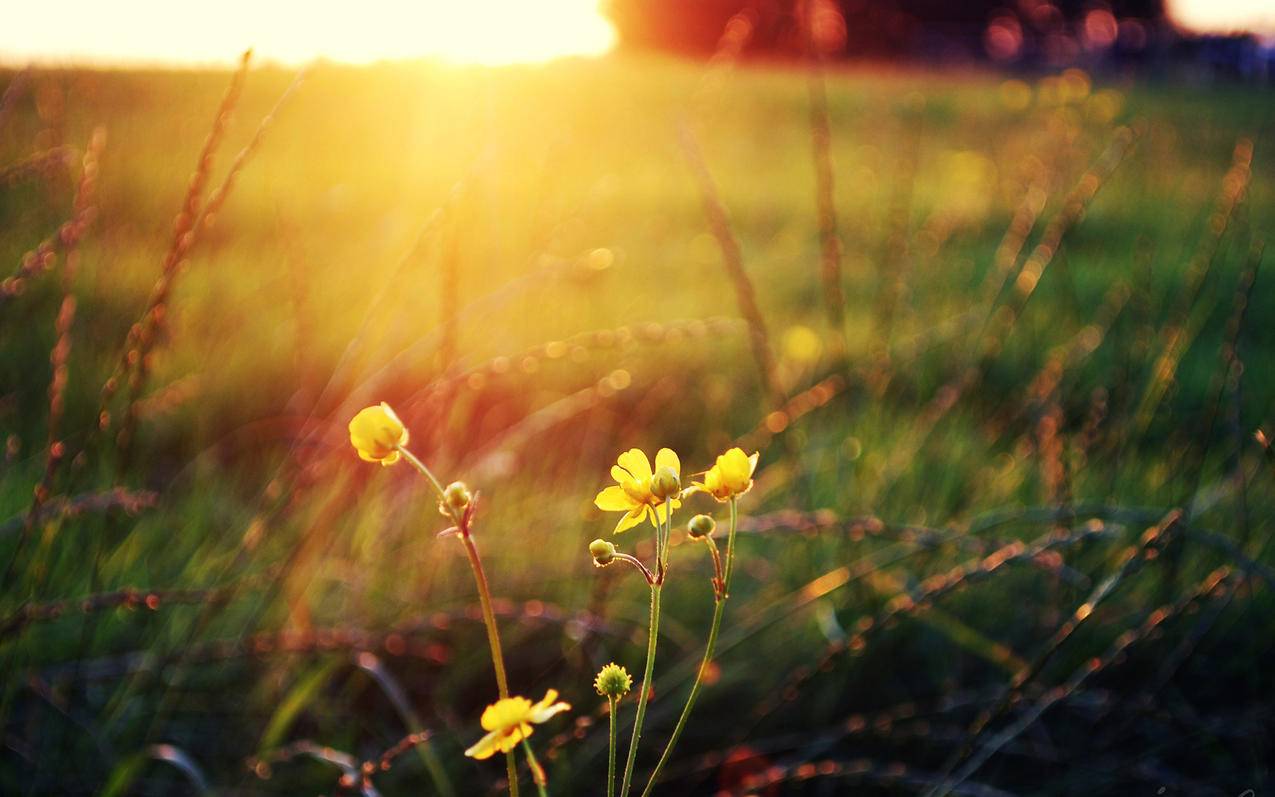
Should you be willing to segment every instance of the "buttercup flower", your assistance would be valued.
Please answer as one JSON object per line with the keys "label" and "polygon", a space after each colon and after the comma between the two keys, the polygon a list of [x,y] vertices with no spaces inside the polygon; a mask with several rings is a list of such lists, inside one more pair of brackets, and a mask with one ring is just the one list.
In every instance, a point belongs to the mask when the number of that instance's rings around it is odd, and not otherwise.
{"label": "buttercup flower", "polygon": [[465,755],[477,759],[487,759],[497,752],[507,752],[533,733],[533,724],[541,724],[557,714],[572,708],[566,702],[555,702],[558,696],[557,690],[549,689],[542,700],[533,705],[529,699],[521,697],[504,698],[486,708],[481,717],[481,727],[489,732],[475,744],[465,751]]}
{"label": "buttercup flower", "polygon": [[694,487],[710,494],[720,503],[748,492],[753,486],[752,476],[757,464],[759,451],[747,456],[739,447],[734,447],[716,458],[715,465],[705,473],[702,482],[694,482]]}
{"label": "buttercup flower", "polygon": [[[652,492],[653,471],[650,461],[641,450],[633,448],[617,457],[617,464],[611,468],[611,474],[618,484],[601,490],[595,498],[595,505],[601,510],[625,512],[615,527],[614,534],[626,530],[649,518],[653,525],[666,521],[665,503]],[[680,461],[676,453],[667,448],[661,448],[656,454],[655,465],[657,470],[669,469],[680,480]],[[670,503],[674,509],[681,506],[680,500],[674,498]]]}
{"label": "buttercup flower", "polygon": [[396,447],[407,445],[409,438],[409,432],[388,404],[383,402],[378,406],[368,407],[362,410],[350,421],[348,426],[351,443],[364,461],[379,462],[384,466],[392,465],[400,459],[400,454]]}

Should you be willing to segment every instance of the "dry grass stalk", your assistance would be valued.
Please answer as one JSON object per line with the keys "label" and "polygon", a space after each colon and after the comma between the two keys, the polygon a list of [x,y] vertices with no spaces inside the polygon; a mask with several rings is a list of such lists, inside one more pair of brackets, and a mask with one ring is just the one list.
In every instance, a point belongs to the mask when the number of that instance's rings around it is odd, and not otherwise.
{"label": "dry grass stalk", "polygon": [[749,328],[751,348],[767,402],[772,409],[781,409],[784,402],[784,392],[778,380],[773,350],[764,319],[757,303],[755,289],[744,267],[742,252],[709,170],[694,136],[687,126],[680,128],[680,139],[684,153],[699,184],[704,212],[711,231],[721,251],[723,264],[734,288],[738,307]]}
{"label": "dry grass stalk", "polygon": [[1090,594],[1057,629],[1028,667],[1015,674],[1001,697],[993,707],[980,713],[970,727],[967,741],[945,768],[945,774],[952,772],[972,755],[976,744],[988,727],[1003,717],[1021,700],[1025,686],[1037,676],[1071,637],[1093,614],[1098,605],[1111,595],[1123,580],[1137,571],[1146,562],[1155,559],[1182,527],[1183,512],[1175,509],[1144,533],[1137,544],[1122,551],[1118,568],[1095,587]]}
{"label": "dry grass stalk", "polygon": [[110,410],[112,402],[122,379],[140,365],[144,346],[148,349],[155,325],[164,312],[164,301],[170,288],[172,279],[191,243],[205,188],[210,178],[215,157],[243,88],[252,52],[247,50],[243,55],[217,110],[210,130],[205,140],[179,210],[174,220],[172,237],[161,267],[161,271],[141,318],[130,328],[121,360],[102,388],[99,428],[104,432],[110,429],[112,421]]}
{"label": "dry grass stalk", "polygon": [[1228,568],[1223,567],[1212,572],[1194,589],[1172,603],[1166,604],[1151,612],[1138,628],[1129,630],[1120,635],[1103,656],[1089,660],[1061,685],[1046,692],[1044,697],[1011,724],[985,742],[960,770],[944,776],[944,781],[934,789],[926,793],[927,797],[939,797],[951,793],[982,767],[990,758],[1034,724],[1049,708],[1071,697],[1094,675],[1103,671],[1119,660],[1132,645],[1151,636],[1169,620],[1183,614],[1205,600],[1212,598],[1227,584],[1231,574]]}
{"label": "dry grass stalk", "polygon": [[[143,317],[142,327],[134,350],[128,355],[132,367],[128,382],[127,410],[117,443],[126,451],[135,430],[138,417],[137,407],[152,364],[152,351],[164,331],[168,302],[174,282],[201,232],[213,227],[244,166],[260,146],[279,113],[302,83],[306,73],[302,70],[259,123],[251,139],[236,155],[218,187],[211,193],[188,230],[174,239],[175,246],[165,263],[165,267],[151,297],[151,306]],[[245,53],[240,75],[244,74],[249,54]]]}
{"label": "dry grass stalk", "polygon": [[[48,498],[58,468],[66,453],[66,447],[61,438],[61,422],[64,412],[69,359],[72,345],[71,333],[77,308],[74,286],[78,257],[78,249],[73,242],[66,244],[62,277],[64,294],[56,320],[56,340],[50,355],[52,376],[49,388],[48,449],[45,473],[35,489],[28,522],[33,522],[41,507]],[[88,224],[96,213],[96,190],[100,157],[106,142],[106,130],[100,126],[94,132],[83,158],[81,176],[75,197],[73,215]]]}
{"label": "dry grass stalk", "polygon": [[815,193],[819,236],[821,244],[821,279],[833,362],[839,365],[846,355],[845,324],[845,299],[842,281],[842,243],[838,233],[834,173],[831,152],[831,127],[829,119],[827,94],[823,71],[823,54],[816,37],[813,0],[806,0],[803,29],[805,37],[807,64],[808,115],[816,184]]}
{"label": "dry grass stalk", "polygon": [[1181,359],[1198,330],[1191,322],[1192,311],[1216,259],[1223,237],[1231,225],[1234,214],[1246,197],[1252,174],[1253,141],[1248,138],[1240,138],[1234,147],[1231,165],[1222,180],[1222,188],[1208,223],[1207,233],[1201,241],[1186,270],[1183,287],[1178,294],[1181,298],[1172,318],[1160,334],[1165,343],[1153,367],[1150,379],[1135,414],[1133,425],[1138,436],[1144,433],[1150,424],[1156,410],[1169,388]]}

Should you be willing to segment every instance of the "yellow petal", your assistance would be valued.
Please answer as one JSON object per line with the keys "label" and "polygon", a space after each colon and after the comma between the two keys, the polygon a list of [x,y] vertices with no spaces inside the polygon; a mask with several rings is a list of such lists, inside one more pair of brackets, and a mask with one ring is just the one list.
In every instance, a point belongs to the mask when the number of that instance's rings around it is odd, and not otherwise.
{"label": "yellow petal", "polygon": [[631,512],[627,513],[621,517],[614,529],[612,534],[617,534],[638,525],[644,518],[647,508],[644,504],[633,510],[637,512],[636,516]]}
{"label": "yellow petal", "polygon": [[634,502],[621,486],[610,486],[599,492],[594,501],[596,507],[604,511],[628,511],[634,507]]}
{"label": "yellow petal", "polygon": [[629,472],[634,480],[641,482],[649,479],[653,472],[648,458],[640,449],[634,448],[618,456],[617,462],[620,467]]}
{"label": "yellow petal", "polygon": [[610,472],[612,477],[619,485],[632,484],[636,483],[632,475],[626,470],[617,465],[612,465]]}
{"label": "yellow petal", "polygon": [[531,707],[531,700],[521,697],[502,698],[487,707],[481,716],[480,723],[484,730],[495,731],[512,727],[524,722]]}
{"label": "yellow petal", "polygon": [[718,464],[727,482],[733,482],[739,480],[747,479],[750,473],[750,464],[749,459],[740,448],[734,447],[718,458]]}
{"label": "yellow petal", "polygon": [[558,696],[557,690],[549,689],[544,698],[532,707],[530,715],[532,723],[542,723],[559,713],[570,710],[571,706],[564,702],[555,702]]}
{"label": "yellow petal", "polygon": [[680,476],[681,472],[680,460],[677,454],[672,450],[668,448],[662,448],[656,453],[655,464],[655,468],[668,467]]}
{"label": "yellow petal", "polygon": [[485,735],[476,743],[463,752],[465,756],[481,760],[491,757],[497,750],[499,746],[500,732],[493,731]]}

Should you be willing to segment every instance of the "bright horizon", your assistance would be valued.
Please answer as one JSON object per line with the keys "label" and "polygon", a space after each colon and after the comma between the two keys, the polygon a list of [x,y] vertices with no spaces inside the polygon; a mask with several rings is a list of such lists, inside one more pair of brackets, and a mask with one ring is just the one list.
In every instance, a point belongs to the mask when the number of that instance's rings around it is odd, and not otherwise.
{"label": "bright horizon", "polygon": [[[0,34],[0,62],[9,64],[222,65],[233,63],[243,50],[251,47],[260,60],[296,65],[319,58],[354,64],[397,59],[432,58],[454,63],[494,65],[542,62],[561,57],[602,55],[614,48],[617,32],[599,8],[602,0],[362,0],[357,6],[301,0],[226,0],[217,7],[171,0],[121,0],[112,3],[87,0],[45,0],[24,3],[6,10]],[[1275,5],[1268,0],[1166,0],[1170,17],[1183,28],[1199,32],[1251,31],[1275,37]]]}
{"label": "bright horizon", "polygon": [[457,63],[495,65],[548,61],[556,57],[601,55],[614,47],[616,31],[598,8],[599,0],[462,0],[363,0],[353,5],[301,0],[226,0],[215,6],[170,0],[120,0],[114,3],[85,0],[41,0],[6,9],[0,33],[0,62],[213,65],[233,63],[241,52],[251,47],[257,59],[295,65],[319,58],[354,64],[396,59],[431,58]]}

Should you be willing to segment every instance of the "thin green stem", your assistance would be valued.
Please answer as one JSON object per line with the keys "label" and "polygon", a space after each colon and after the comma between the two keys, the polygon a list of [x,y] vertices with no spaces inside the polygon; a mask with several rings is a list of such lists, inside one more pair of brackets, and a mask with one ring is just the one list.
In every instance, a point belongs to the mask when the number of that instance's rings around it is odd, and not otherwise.
{"label": "thin green stem", "polygon": [[618,739],[617,728],[617,721],[618,699],[613,697],[608,697],[609,709],[609,744],[607,790],[607,797],[614,797],[615,785],[616,753]]}
{"label": "thin green stem", "polygon": [[[437,494],[441,506],[446,508],[455,525],[459,537],[465,550],[477,586],[482,614],[487,633],[499,696],[503,699],[509,697],[508,683],[499,633],[492,605],[490,586],[477,549],[469,530],[467,517],[448,505],[440,482],[423,462],[402,445],[396,450],[428,480]],[[511,750],[506,755],[507,774],[511,797],[519,797],[519,787],[515,757]]]}
{"label": "thin green stem", "polygon": [[[651,585],[651,596],[647,654],[642,684],[638,696],[638,702],[632,735],[623,775],[620,797],[626,797],[630,791],[640,737],[652,683],[656,652],[660,614],[660,602],[664,573],[663,533],[656,514],[656,558],[659,569],[656,583]],[[665,525],[671,520],[666,510]]]}
{"label": "thin green stem", "polygon": [[539,797],[547,797],[547,789],[546,791],[547,780],[544,769],[540,764],[525,736],[522,741],[523,748],[533,775],[533,781],[536,785]]}
{"label": "thin green stem", "polygon": [[[395,449],[428,480],[434,489],[440,501],[445,503],[444,496],[444,489],[440,482],[423,462],[404,446],[399,446]],[[455,513],[452,513],[453,519],[456,520]]]}
{"label": "thin green stem", "polygon": [[670,756],[685,727],[702,687],[705,674],[711,665],[729,591],[734,555],[734,547],[737,525],[737,501],[733,497],[730,502],[730,518],[725,567],[720,591],[716,596],[713,618],[703,658],[685,705],[666,746],[650,777],[641,797],[649,797],[660,773]]}

